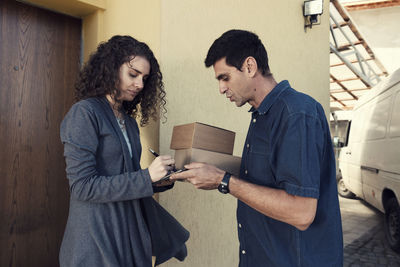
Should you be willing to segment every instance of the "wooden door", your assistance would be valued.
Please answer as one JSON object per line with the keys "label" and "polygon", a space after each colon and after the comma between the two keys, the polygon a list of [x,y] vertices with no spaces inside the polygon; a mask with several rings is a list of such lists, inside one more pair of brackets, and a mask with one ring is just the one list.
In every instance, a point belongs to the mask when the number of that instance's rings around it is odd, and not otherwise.
{"label": "wooden door", "polygon": [[61,120],[73,102],[73,86],[79,70],[81,33],[81,20],[30,6],[11,0],[0,0],[0,7],[0,266],[58,266],[58,253],[68,213],[69,196],[63,154],[63,149],[59,136],[59,127]]}

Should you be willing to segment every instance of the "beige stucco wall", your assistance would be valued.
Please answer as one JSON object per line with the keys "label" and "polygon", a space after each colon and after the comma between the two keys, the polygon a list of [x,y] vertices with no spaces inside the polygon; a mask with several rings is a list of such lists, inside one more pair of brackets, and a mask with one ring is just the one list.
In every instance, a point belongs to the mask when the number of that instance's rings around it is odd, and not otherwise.
{"label": "beige stucco wall", "polygon": [[[160,125],[160,147],[162,153],[174,153],[169,148],[173,125],[197,121],[225,128],[236,132],[234,154],[240,156],[249,123],[248,105],[238,108],[218,93],[218,85],[214,77],[213,69],[206,69],[203,62],[211,43],[225,31],[234,28],[246,29],[256,32],[264,42],[270,57],[270,67],[277,81],[288,79],[294,88],[311,95],[321,102],[327,111],[329,106],[329,67],[328,2],[325,0],[325,11],[320,25],[304,31],[304,20],[302,14],[303,1],[297,0],[268,1],[256,0],[251,1],[231,0],[195,0],[191,1],[169,0],[161,2],[161,60],[168,98],[168,122]],[[160,194],[160,202],[192,233],[188,245],[189,257],[182,263],[172,260],[161,266],[192,266],[225,267],[238,266],[238,247],[235,212],[236,200],[229,195],[225,196],[215,191],[197,191],[189,184],[177,183],[173,190]]]}

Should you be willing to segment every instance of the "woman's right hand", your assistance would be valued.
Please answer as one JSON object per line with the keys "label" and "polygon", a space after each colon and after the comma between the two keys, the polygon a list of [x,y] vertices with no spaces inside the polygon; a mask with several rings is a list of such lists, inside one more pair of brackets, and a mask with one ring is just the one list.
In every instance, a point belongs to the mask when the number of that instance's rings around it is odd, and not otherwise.
{"label": "woman's right hand", "polygon": [[154,159],[153,161],[148,168],[151,179],[153,183],[156,182],[162,178],[166,175],[167,175],[168,171],[172,170],[175,163],[175,160],[169,155],[161,155]]}

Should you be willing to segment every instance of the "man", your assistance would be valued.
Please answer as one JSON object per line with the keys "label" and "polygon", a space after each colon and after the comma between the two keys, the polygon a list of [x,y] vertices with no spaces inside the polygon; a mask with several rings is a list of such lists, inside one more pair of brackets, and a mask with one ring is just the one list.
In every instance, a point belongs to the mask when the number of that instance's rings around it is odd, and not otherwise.
{"label": "man", "polygon": [[173,175],[172,179],[186,179],[199,189],[217,189],[223,193],[229,193],[238,199],[237,215],[240,246],[240,266],[245,267],[276,266],[343,266],[343,247],[341,221],[335,175],[335,164],[329,129],[322,106],[312,98],[291,88],[288,81],[276,82],[269,69],[267,51],[256,34],[240,30],[230,30],[215,41],[210,48],[205,63],[206,67],[213,66],[220,92],[241,108],[246,102],[251,105],[252,117],[244,147],[241,164],[240,177],[236,177],[212,165],[201,163],[192,163],[185,166],[188,171]]}

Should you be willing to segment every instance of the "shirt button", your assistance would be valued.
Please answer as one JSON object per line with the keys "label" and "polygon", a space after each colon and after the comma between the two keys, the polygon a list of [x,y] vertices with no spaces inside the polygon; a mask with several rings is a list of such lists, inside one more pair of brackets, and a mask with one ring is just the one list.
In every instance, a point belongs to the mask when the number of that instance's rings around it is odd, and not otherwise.
{"label": "shirt button", "polygon": [[242,228],[242,225],[240,223],[238,224],[239,228]]}
{"label": "shirt button", "polygon": [[254,118],[253,121],[254,124],[256,122],[256,118]]}
{"label": "shirt button", "polygon": [[246,146],[248,149],[250,145],[248,144]]}
{"label": "shirt button", "polygon": [[248,171],[246,169],[245,172],[246,176],[248,173]]}
{"label": "shirt button", "polygon": [[247,253],[246,252],[245,250],[242,250],[242,253],[243,255]]}

